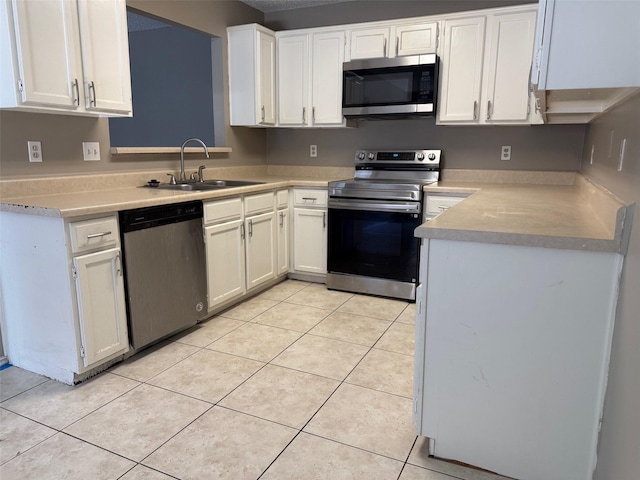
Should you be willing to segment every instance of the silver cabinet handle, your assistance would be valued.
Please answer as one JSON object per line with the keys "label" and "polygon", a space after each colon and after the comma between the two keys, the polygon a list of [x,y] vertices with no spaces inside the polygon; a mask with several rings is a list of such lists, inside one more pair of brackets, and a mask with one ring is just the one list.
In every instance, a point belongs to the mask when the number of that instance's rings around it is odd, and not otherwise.
{"label": "silver cabinet handle", "polygon": [[265,109],[264,104],[261,108],[261,121],[264,122],[265,120]]}
{"label": "silver cabinet handle", "polygon": [[396,56],[399,56],[399,37],[396,37]]}
{"label": "silver cabinet handle", "polygon": [[476,120],[477,118],[477,110],[478,102],[476,101],[474,101],[473,110],[473,120]]}
{"label": "silver cabinet handle", "polygon": [[253,223],[251,218],[248,223],[249,225],[249,237],[252,237],[253,229]]}
{"label": "silver cabinet handle", "polygon": [[96,95],[96,90],[94,81],[91,81],[89,85],[89,89],[90,105],[91,105],[95,107],[97,106]]}
{"label": "silver cabinet handle", "polygon": [[80,98],[78,78],[74,79],[73,88],[75,89],[76,93],[74,100],[74,104],[78,105],[79,107],[80,103]]}
{"label": "silver cabinet handle", "polygon": [[315,107],[316,106],[312,107],[312,122],[315,123],[316,119],[315,111]]}
{"label": "silver cabinet handle", "polygon": [[486,119],[489,120],[491,116],[491,107],[492,105],[490,99],[487,103],[487,114]]}
{"label": "silver cabinet handle", "polygon": [[307,201],[311,201],[315,203],[315,202],[317,199],[313,197],[302,197],[302,200],[306,202]]}
{"label": "silver cabinet handle", "polygon": [[120,276],[122,276],[122,266],[120,254],[118,252],[118,254],[115,259],[116,265],[116,274]]}
{"label": "silver cabinet handle", "polygon": [[326,228],[326,212],[323,212],[323,228]]}
{"label": "silver cabinet handle", "polygon": [[280,212],[280,227],[283,227],[284,225],[284,220],[285,214],[284,212]]}
{"label": "silver cabinet handle", "polygon": [[243,222],[240,226],[240,229],[241,239],[245,240],[245,226]]}
{"label": "silver cabinet handle", "polygon": [[306,124],[306,107],[303,107],[302,112],[302,124]]}
{"label": "silver cabinet handle", "polygon": [[111,231],[108,231],[104,232],[91,234],[87,234],[87,239],[98,238],[110,235],[113,233]]}
{"label": "silver cabinet handle", "polygon": [[387,40],[385,37],[383,40],[383,57],[386,57],[387,55]]}

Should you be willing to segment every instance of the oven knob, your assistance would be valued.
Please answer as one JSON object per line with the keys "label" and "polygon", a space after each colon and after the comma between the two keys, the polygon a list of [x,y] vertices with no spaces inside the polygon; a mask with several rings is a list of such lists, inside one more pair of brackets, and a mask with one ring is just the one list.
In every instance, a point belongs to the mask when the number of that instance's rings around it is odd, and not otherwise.
{"label": "oven knob", "polygon": [[416,156],[417,160],[422,161],[423,161],[425,157],[424,154],[425,153],[419,152]]}
{"label": "oven knob", "polygon": [[365,158],[365,152],[358,152],[357,156],[359,160],[364,160]]}
{"label": "oven knob", "polygon": [[368,155],[368,159],[370,160],[374,160],[375,158],[375,154],[372,152],[371,151]]}
{"label": "oven knob", "polygon": [[436,155],[434,153],[430,153],[428,156],[429,160],[431,160],[432,161],[436,159]]}

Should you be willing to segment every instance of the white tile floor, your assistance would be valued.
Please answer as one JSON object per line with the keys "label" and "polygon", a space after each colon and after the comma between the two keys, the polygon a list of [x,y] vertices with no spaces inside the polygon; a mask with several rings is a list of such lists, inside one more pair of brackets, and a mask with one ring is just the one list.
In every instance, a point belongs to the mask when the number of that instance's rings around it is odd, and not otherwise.
{"label": "white tile floor", "polygon": [[504,478],[428,457],[424,438],[416,438],[411,418],[412,378],[415,306],[407,302],[329,291],[324,286],[288,280],[249,300],[118,365],[79,386],[67,386],[12,366],[0,372],[0,478],[9,480],[99,479],[147,480],[178,479],[290,479],[495,480]]}

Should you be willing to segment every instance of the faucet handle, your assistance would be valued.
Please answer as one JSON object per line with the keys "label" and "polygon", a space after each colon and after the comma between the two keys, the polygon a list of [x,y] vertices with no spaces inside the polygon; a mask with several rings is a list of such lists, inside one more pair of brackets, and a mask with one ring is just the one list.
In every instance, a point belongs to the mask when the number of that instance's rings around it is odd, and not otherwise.
{"label": "faucet handle", "polygon": [[206,167],[205,165],[201,165],[198,169],[198,176],[199,182],[204,182],[204,178],[203,171],[204,171]]}
{"label": "faucet handle", "polygon": [[198,177],[198,173],[196,172],[192,172],[190,175],[190,181],[194,181],[193,182],[197,181]]}
{"label": "faucet handle", "polygon": [[169,182],[171,185],[175,185],[177,184],[176,179],[174,174],[169,173],[165,174],[171,177]]}

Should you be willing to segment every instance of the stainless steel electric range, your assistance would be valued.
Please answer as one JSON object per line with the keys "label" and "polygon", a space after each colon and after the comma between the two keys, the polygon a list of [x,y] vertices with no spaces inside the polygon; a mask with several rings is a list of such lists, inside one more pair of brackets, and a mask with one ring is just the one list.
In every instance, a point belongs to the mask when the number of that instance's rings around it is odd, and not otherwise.
{"label": "stainless steel electric range", "polygon": [[439,181],[441,150],[396,150],[374,151],[362,150],[355,153],[355,179],[329,182],[327,287],[331,289],[362,293],[410,300],[414,300],[418,275],[419,253],[419,240],[414,237],[414,231],[423,221],[422,209],[423,185]]}

